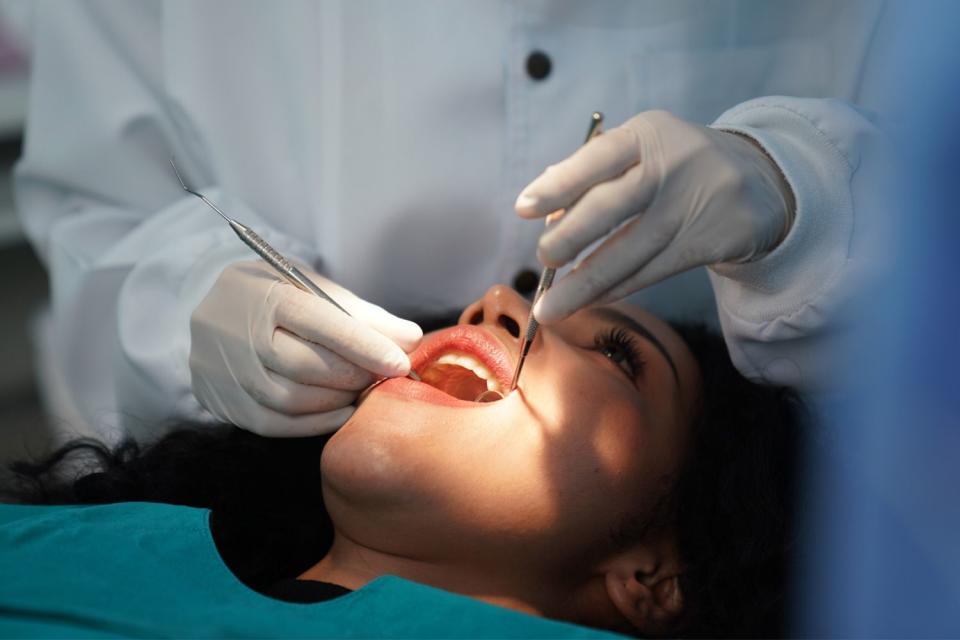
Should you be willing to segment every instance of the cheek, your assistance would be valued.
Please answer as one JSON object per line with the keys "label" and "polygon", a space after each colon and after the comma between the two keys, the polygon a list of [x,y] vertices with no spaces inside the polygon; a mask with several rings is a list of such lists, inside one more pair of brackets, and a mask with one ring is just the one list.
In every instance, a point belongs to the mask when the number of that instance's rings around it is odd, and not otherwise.
{"label": "cheek", "polygon": [[529,470],[546,498],[542,505],[552,507],[555,526],[562,526],[580,539],[601,533],[627,509],[631,509],[643,495],[649,457],[656,453],[648,438],[651,423],[650,408],[627,382],[619,380],[616,372],[605,372],[589,352],[569,349],[545,351],[535,363],[539,370],[527,380],[525,394],[533,414],[539,422],[539,446],[530,460]]}
{"label": "cheek", "polygon": [[605,406],[595,412],[596,427],[593,431],[588,445],[596,468],[605,476],[614,480],[628,479],[642,466],[642,461],[650,451],[651,443],[645,439],[644,434],[648,431],[649,419],[645,413],[634,406]]}
{"label": "cheek", "polygon": [[650,407],[627,381],[619,379],[616,371],[605,371],[598,359],[589,351],[569,347],[554,350],[538,359],[537,366],[541,369],[527,386],[526,396],[533,416],[541,424],[544,454],[554,458],[565,460],[577,468],[586,467],[606,475],[619,475],[626,469],[634,466],[650,421]]}

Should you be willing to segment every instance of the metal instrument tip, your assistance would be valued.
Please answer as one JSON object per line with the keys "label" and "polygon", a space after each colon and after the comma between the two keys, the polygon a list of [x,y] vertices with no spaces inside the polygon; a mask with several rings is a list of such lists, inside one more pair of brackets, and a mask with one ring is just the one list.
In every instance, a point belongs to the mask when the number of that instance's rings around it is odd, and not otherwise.
{"label": "metal instrument tip", "polygon": [[187,186],[177,168],[173,157],[170,157],[169,161],[183,189],[188,192],[193,193]]}
{"label": "metal instrument tip", "polygon": [[206,204],[215,211],[225,220],[229,223],[234,222],[217,207],[201,194],[191,189],[187,186],[177,168],[173,157],[170,157],[169,161],[183,189],[187,192],[201,199]]}
{"label": "metal instrument tip", "polygon": [[[519,377],[528,353],[539,328],[539,323],[534,316],[533,307],[540,298],[552,285],[556,269],[546,268],[542,272],[538,286],[533,298],[531,307],[528,316],[525,334],[521,344],[520,351],[509,390],[511,392],[517,388]],[[602,112],[596,111],[591,114],[591,121],[584,141],[585,145],[594,137],[600,133],[604,117]],[[547,215],[545,222],[547,226],[561,215],[562,211]]]}

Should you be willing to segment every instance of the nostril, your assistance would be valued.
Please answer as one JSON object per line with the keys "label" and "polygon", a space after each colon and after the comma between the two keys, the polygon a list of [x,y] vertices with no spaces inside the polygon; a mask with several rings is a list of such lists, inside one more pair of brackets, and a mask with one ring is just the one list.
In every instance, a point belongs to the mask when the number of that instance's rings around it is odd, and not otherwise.
{"label": "nostril", "polygon": [[476,312],[469,318],[468,323],[472,325],[477,325],[483,322],[483,318],[484,318],[482,309]]}
{"label": "nostril", "polygon": [[508,316],[500,315],[498,318],[498,323],[502,326],[515,338],[519,338],[520,330],[518,323]]}

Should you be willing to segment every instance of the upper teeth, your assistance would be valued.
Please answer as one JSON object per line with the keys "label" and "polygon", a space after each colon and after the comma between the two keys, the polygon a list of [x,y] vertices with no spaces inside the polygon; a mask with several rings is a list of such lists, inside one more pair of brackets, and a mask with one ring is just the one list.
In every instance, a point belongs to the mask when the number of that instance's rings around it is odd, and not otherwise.
{"label": "upper teeth", "polygon": [[453,364],[471,370],[478,377],[486,381],[487,389],[500,392],[501,388],[499,383],[490,371],[481,363],[474,358],[464,354],[458,354],[451,353],[443,355],[436,360],[434,364]]}

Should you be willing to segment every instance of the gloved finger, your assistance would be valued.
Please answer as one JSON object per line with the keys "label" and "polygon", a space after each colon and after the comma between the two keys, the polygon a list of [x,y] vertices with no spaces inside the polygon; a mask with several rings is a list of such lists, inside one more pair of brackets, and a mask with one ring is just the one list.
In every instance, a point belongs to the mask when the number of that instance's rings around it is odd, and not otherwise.
{"label": "gloved finger", "polygon": [[695,241],[678,234],[668,246],[651,259],[640,269],[629,276],[622,282],[613,287],[596,302],[600,304],[608,304],[620,300],[633,293],[680,273],[702,266],[710,265],[729,260],[730,247],[719,238],[709,237],[709,244]]}
{"label": "gloved finger", "polygon": [[378,376],[393,377],[406,375],[410,368],[409,358],[395,342],[357,319],[347,316],[327,301],[305,293],[292,286],[277,286],[274,291],[278,297],[274,320],[277,326],[285,329],[305,340],[319,344],[338,354],[346,360]]}
{"label": "gloved finger", "polygon": [[379,306],[359,299],[359,304],[355,305],[351,310],[355,317],[385,336],[391,339],[405,352],[412,352],[419,344],[423,336],[423,330],[415,323],[395,316]]}
{"label": "gloved finger", "polygon": [[411,352],[416,348],[423,336],[422,330],[417,324],[393,315],[381,307],[364,300],[348,290],[332,282],[328,282],[325,286],[327,293],[346,309],[357,319],[362,321],[383,335],[391,339],[405,352]]}
{"label": "gloved finger", "polygon": [[[316,436],[332,432],[342,426],[352,415],[355,410],[355,406],[348,406],[329,412],[298,415],[286,415],[272,410],[261,405],[245,408],[246,414],[244,423],[236,425],[261,436],[270,437],[307,437]],[[250,404],[256,404],[251,399]]]}
{"label": "gloved finger", "polygon": [[301,415],[311,413],[324,413],[345,407],[353,403],[357,396],[357,392],[347,391],[297,383],[267,369],[263,369],[261,374],[253,380],[241,379],[241,384],[249,396],[262,406],[285,415]]}
{"label": "gloved finger", "polygon": [[375,379],[373,375],[361,368],[347,361],[337,354],[320,345],[305,341],[283,328],[276,328],[270,340],[263,341],[255,340],[258,356],[265,367],[292,381],[306,385],[311,385],[335,389],[359,391],[370,385]]}
{"label": "gloved finger", "polygon": [[619,301],[634,293],[677,274],[707,263],[690,258],[694,255],[688,252],[684,256],[675,242],[662,252],[658,254],[639,270],[611,288],[604,294],[595,300],[593,304],[611,304]]}
{"label": "gloved finger", "polygon": [[205,378],[194,378],[195,393],[205,398],[204,406],[219,419],[260,435],[272,437],[304,437],[318,435],[333,431],[345,423],[356,409],[352,405],[327,412],[298,415],[287,415],[264,406],[246,392],[227,396],[211,393],[203,388],[210,384]]}
{"label": "gloved finger", "polygon": [[515,208],[519,216],[526,218],[541,217],[570,205],[594,185],[618,176],[641,160],[636,132],[624,127],[617,127],[602,135],[596,137],[581,147],[566,159],[548,169],[522,190],[516,201]]}
{"label": "gloved finger", "polygon": [[572,260],[585,249],[621,224],[626,219],[643,211],[656,194],[657,182],[652,165],[641,163],[630,168],[621,176],[593,187],[569,209],[561,219],[546,230],[541,237],[538,246],[538,258],[545,266],[559,268]]}
{"label": "gloved finger", "polygon": [[652,211],[629,222],[609,237],[568,274],[559,280],[534,306],[535,317],[542,324],[549,324],[563,319],[580,309],[598,300],[609,291],[641,268],[669,244],[674,232],[659,215],[651,219]]}
{"label": "gloved finger", "polygon": [[395,316],[375,304],[365,303],[367,309],[359,316],[364,318],[369,325],[384,335],[390,338],[407,353],[411,352],[416,349],[423,337],[423,330],[415,323]]}

